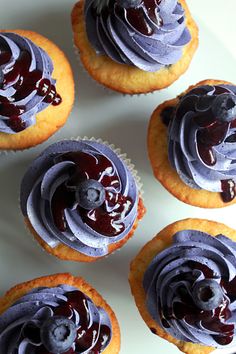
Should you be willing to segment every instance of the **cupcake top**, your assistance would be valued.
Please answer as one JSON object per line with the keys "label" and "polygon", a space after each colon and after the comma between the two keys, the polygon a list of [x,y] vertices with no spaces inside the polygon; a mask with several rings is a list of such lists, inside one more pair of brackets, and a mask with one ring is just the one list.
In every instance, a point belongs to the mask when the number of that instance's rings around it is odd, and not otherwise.
{"label": "cupcake top", "polygon": [[96,306],[91,299],[82,292],[75,288],[67,285],[58,285],[57,287],[51,288],[44,287],[34,289],[22,297],[4,312],[0,316],[0,347],[2,353],[15,354],[57,354],[64,353],[102,353],[110,342],[112,335],[112,331],[111,322],[107,313],[104,309]]}
{"label": "cupcake top", "polygon": [[133,66],[145,71],[153,72],[175,63],[181,58],[183,47],[191,41],[191,36],[185,22],[185,12],[180,3],[176,0],[165,1],[161,0],[85,0],[85,21],[87,34],[89,41],[98,54],[106,55],[116,62]]}
{"label": "cupcake top", "polygon": [[196,189],[202,189],[213,192],[220,192],[224,202],[230,202],[235,198],[236,194],[235,188],[236,178],[236,86],[232,85],[206,85],[196,87],[181,98],[179,104],[173,112],[169,125],[169,136],[168,143],[169,159],[171,164],[185,184]]}
{"label": "cupcake top", "polygon": [[57,105],[61,103],[61,97],[57,92],[55,86],[56,81],[52,78],[53,68],[53,64],[47,53],[41,48],[37,46],[30,40],[15,33],[0,33],[0,132],[11,134],[16,134],[32,126],[36,123],[36,115],[50,104]]}
{"label": "cupcake top", "polygon": [[31,165],[22,181],[21,190],[21,206],[24,216],[28,218],[35,231],[52,249],[62,243],[90,257],[100,257],[109,254],[109,245],[116,243],[126,237],[132,229],[137,216],[139,193],[138,187],[130,168],[132,168],[128,160],[123,161],[118,150],[113,151],[111,147],[103,143],[90,140],[68,140],[54,144],[43,152]]}
{"label": "cupcake top", "polygon": [[173,235],[173,244],[155,256],[145,273],[143,283],[146,294],[146,303],[148,311],[154,320],[168,333],[179,340],[220,348],[235,345],[236,319],[236,243],[223,235],[213,237],[206,233],[195,230],[183,230]]}

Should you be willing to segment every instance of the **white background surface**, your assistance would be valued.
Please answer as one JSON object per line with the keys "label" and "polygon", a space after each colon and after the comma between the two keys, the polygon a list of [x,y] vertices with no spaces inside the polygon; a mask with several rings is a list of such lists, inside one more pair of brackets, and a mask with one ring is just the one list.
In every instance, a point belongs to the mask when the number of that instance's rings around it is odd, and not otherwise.
{"label": "white background surface", "polygon": [[[74,0],[0,0],[0,26],[5,29],[23,28],[36,31],[50,38],[66,52],[73,66],[76,83],[76,103],[72,114],[64,128],[46,143],[34,149],[21,153],[11,153],[0,155],[0,289],[1,295],[14,284],[44,275],[68,271],[84,277],[104,296],[115,311],[120,323],[122,335],[122,345],[121,354],[157,354],[162,353],[175,354],[179,352],[174,346],[152,334],[142,320],[131,296],[127,278],[129,269],[129,264],[141,247],[165,226],[174,221],[188,217],[206,218],[223,222],[236,229],[236,205],[219,210],[203,210],[185,205],[174,198],[154,179],[147,156],[146,147],[146,131],[150,115],[156,106],[164,100],[174,97],[190,85],[207,78],[223,79],[236,83],[236,23],[235,19],[236,7],[236,0],[188,0],[191,11],[200,28],[200,46],[187,73],[168,89],[144,96],[128,97],[105,90],[90,79],[78,63],[75,57],[72,45],[72,37],[70,21],[70,13]],[[83,264],[60,261],[43,252],[26,230],[18,206],[19,187],[21,179],[27,167],[34,157],[53,141],[78,135],[99,137],[113,143],[127,153],[132,159],[140,173],[144,184],[145,198],[147,213],[135,235],[121,251],[95,264]]]}

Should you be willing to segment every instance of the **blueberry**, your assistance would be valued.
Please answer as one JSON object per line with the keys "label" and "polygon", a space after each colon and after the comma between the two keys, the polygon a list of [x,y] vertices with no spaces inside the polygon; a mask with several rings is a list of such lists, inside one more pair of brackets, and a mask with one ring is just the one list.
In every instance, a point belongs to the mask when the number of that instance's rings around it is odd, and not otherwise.
{"label": "blueberry", "polygon": [[91,179],[81,182],[77,188],[76,195],[76,199],[80,207],[85,208],[83,209],[90,210],[95,209],[99,207],[104,203],[105,199],[105,190],[101,183],[95,180]]}
{"label": "blueberry", "polygon": [[228,93],[223,93],[225,94],[218,95],[215,99],[213,103],[212,108],[213,113],[218,120],[225,122],[230,122],[236,119],[236,96],[232,94]]}
{"label": "blueberry", "polygon": [[210,311],[219,307],[223,300],[224,295],[221,286],[214,280],[208,279],[204,279],[206,280],[199,281],[195,283],[192,293],[193,299],[198,308],[205,311]]}
{"label": "blueberry", "polygon": [[142,0],[117,0],[117,4],[122,7],[126,8],[135,7],[139,6],[142,2]]}
{"label": "blueberry", "polygon": [[67,318],[58,316],[54,316],[45,322],[42,327],[40,332],[41,338],[42,343],[47,350],[51,353],[55,353],[60,354],[65,352],[69,350],[72,346],[76,338],[77,334],[76,326],[73,321]]}

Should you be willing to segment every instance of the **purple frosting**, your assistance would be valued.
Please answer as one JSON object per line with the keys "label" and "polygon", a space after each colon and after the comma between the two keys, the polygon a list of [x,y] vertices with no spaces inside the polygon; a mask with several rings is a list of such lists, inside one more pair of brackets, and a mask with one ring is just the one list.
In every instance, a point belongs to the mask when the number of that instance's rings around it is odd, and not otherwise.
{"label": "purple frosting", "polygon": [[[236,129],[234,125],[227,122],[217,121],[219,117],[214,116],[212,108],[216,98],[220,95],[231,94],[236,98],[236,86],[230,85],[226,85],[210,86],[206,85],[194,89],[181,98],[169,127],[169,138],[168,143],[169,159],[172,166],[177,172],[183,182],[192,188],[197,189],[202,189],[213,192],[222,192],[222,181],[231,181],[236,184],[236,141],[231,137],[235,137]],[[205,139],[205,147],[209,146],[209,150],[214,161],[210,164],[205,161],[203,157],[199,152],[199,143],[201,136],[198,134],[207,133],[207,128],[209,132],[209,139]],[[215,144],[211,144],[210,139],[218,135],[219,127],[223,133],[219,141]],[[205,120],[209,119],[209,127],[205,127],[199,123],[202,116]],[[214,128],[215,122],[217,126],[215,131]]]}
{"label": "purple frosting", "polygon": [[105,54],[118,63],[135,66],[144,71],[155,72],[166,66],[174,64],[181,58],[183,47],[191,40],[191,36],[185,22],[185,11],[181,5],[177,0],[161,1],[153,0],[133,1],[134,5],[129,5],[130,1],[108,0],[85,0],[85,15],[86,29],[89,41],[98,54]]}
{"label": "purple frosting", "polygon": [[[60,285],[53,288],[36,288],[31,291],[22,297],[4,312],[0,316],[0,352],[6,354],[34,354],[39,353],[42,346],[40,330],[45,322],[54,316],[56,309],[67,304],[68,300],[67,295],[79,290],[75,288],[67,285]],[[105,310],[96,306],[90,298],[83,294],[86,304],[84,302],[88,316],[89,328],[95,325],[98,330],[96,340],[99,336],[100,326],[106,326],[111,330],[111,322]],[[80,329],[82,320],[79,313],[75,307],[73,307],[71,317],[77,329]],[[88,353],[91,349],[91,353],[96,341],[93,339],[89,348],[85,351],[75,352],[76,353]],[[87,343],[90,343],[91,337],[90,335]],[[75,351],[75,343],[71,349]],[[51,353],[57,353],[55,350]],[[86,332],[82,335],[86,336]],[[79,296],[77,301],[80,301]],[[106,343],[106,347],[109,343],[109,342]]]}
{"label": "purple frosting", "polygon": [[[41,79],[46,79],[50,81],[53,86],[56,81],[52,79],[53,64],[47,53],[42,49],[34,44],[33,42],[26,38],[14,33],[2,33],[0,36],[0,57],[6,53],[9,55],[9,60],[0,66],[0,102],[8,101],[13,106],[15,111],[18,110],[17,118],[20,118],[24,129],[34,125],[36,122],[36,115],[50,104],[44,101],[45,96],[39,95],[36,88],[32,88],[25,98],[17,98],[16,93],[26,84],[22,79],[22,75],[18,75],[13,81],[4,84],[4,80],[8,73],[15,70],[17,65],[17,61],[22,57],[22,52],[27,52],[31,58],[29,72],[37,72],[37,74],[41,74]],[[10,116],[2,114],[0,109],[0,131],[9,134],[14,134],[18,132],[12,129],[9,123]]]}
{"label": "purple frosting", "polygon": [[[24,216],[28,218],[33,227],[37,233],[52,249],[62,243],[71,248],[91,257],[100,257],[109,254],[109,245],[116,243],[125,238],[132,229],[137,216],[139,193],[135,179],[129,169],[120,157],[111,148],[104,144],[99,142],[86,140],[68,140],[54,144],[45,150],[31,165],[23,179],[21,187],[21,207]],[[65,216],[66,228],[65,232],[61,232],[56,226],[52,214],[52,199],[57,189],[62,185],[66,185],[67,181],[71,179],[71,172],[75,166],[75,163],[65,157],[67,152],[82,152],[90,155],[95,158],[106,157],[112,165],[112,170],[108,173],[104,171],[103,175],[116,174],[120,180],[118,190],[111,186],[105,187],[106,192],[117,193],[125,197],[130,197],[133,201],[128,213],[121,215],[121,220],[124,230],[116,236],[109,237],[98,232],[82,220],[80,213],[74,206],[65,210]],[[113,212],[107,205],[103,206],[106,212]],[[59,157],[64,156],[63,161]]]}
{"label": "purple frosting", "polygon": [[[149,266],[144,276],[143,284],[146,294],[146,304],[149,312],[153,319],[167,332],[174,337],[182,341],[196,343],[219,348],[224,348],[226,343],[230,346],[236,345],[234,337],[236,320],[236,293],[235,289],[236,273],[236,243],[223,235],[213,237],[209,234],[194,230],[186,230],[176,233],[173,237],[173,245],[156,255]],[[196,308],[194,301],[193,289],[197,282],[210,278],[213,279],[223,288],[224,298],[222,305],[216,310],[212,311],[205,311]],[[227,332],[227,326],[231,327],[231,330]],[[182,308],[181,312],[175,309]]]}

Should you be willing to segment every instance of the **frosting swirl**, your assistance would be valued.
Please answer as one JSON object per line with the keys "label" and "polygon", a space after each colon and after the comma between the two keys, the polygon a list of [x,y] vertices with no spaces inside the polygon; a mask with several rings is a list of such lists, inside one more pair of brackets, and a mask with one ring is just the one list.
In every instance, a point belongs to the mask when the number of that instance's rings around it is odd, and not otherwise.
{"label": "frosting swirl", "polygon": [[52,79],[53,64],[47,53],[41,48],[37,46],[30,40],[15,33],[1,33],[0,36],[0,132],[10,134],[14,134],[24,130],[36,123],[36,115],[50,104],[57,105],[61,103],[61,97],[56,91],[55,84],[56,80]]}
{"label": "frosting swirl", "polygon": [[[173,237],[173,245],[156,255],[149,266],[144,276],[143,284],[146,294],[146,303],[149,313],[158,324],[168,333],[179,340],[196,343],[219,348],[235,345],[236,303],[236,243],[223,235],[213,237],[209,234],[194,230],[186,230],[176,233]],[[197,306],[194,290],[200,283],[209,281],[221,288],[222,296],[221,303],[212,310],[203,310]],[[204,293],[205,297],[210,294]]]}
{"label": "frosting swirl", "polygon": [[[62,243],[90,257],[100,257],[109,253],[109,245],[122,240],[132,229],[137,216],[139,193],[136,182],[131,172],[115,151],[106,145],[99,142],[86,140],[76,141],[69,140],[56,143],[47,149],[33,162],[22,181],[21,192],[21,206],[24,216],[28,218],[38,235],[52,248]],[[83,193],[84,184],[86,197],[90,195],[93,200],[95,192],[95,205],[90,207],[85,204],[81,195],[81,185]],[[87,189],[86,183],[93,184]]]}
{"label": "frosting swirl", "polygon": [[[49,353],[47,346],[47,341],[44,346],[44,341],[42,327],[50,320],[51,324],[55,319],[60,317],[65,324],[72,321],[77,333],[76,337],[69,347],[68,353],[102,353],[109,343],[111,339],[112,333],[111,323],[107,313],[104,309],[96,306],[91,299],[77,289],[73,287],[65,285],[60,285],[53,288],[35,288],[21,298],[3,313],[0,316],[0,347],[2,353],[15,354],[25,354],[29,353],[34,354],[57,354],[56,343]],[[60,327],[60,331],[57,335],[59,340],[62,334]]]}
{"label": "frosting swirl", "polygon": [[119,63],[135,66],[144,71],[155,72],[166,66],[174,64],[181,58],[183,47],[190,41],[191,37],[185,22],[185,12],[181,4],[174,0],[169,1],[155,0],[130,1],[128,0],[105,0],[101,1],[93,0],[85,0],[85,19],[87,35],[90,42],[98,54],[105,54],[113,60]]}
{"label": "frosting swirl", "polygon": [[[211,86],[206,85],[197,87],[189,92],[181,98],[169,126],[169,138],[168,143],[169,159],[172,166],[177,172],[184,183],[193,188],[198,189],[202,189],[213,192],[221,192],[223,200],[227,202],[235,198],[236,169],[236,154],[235,150],[236,142],[236,87],[232,85],[225,85]],[[226,107],[229,111],[228,116],[226,114]],[[224,106],[228,101],[229,107]]]}

